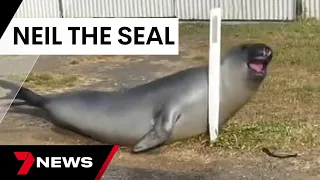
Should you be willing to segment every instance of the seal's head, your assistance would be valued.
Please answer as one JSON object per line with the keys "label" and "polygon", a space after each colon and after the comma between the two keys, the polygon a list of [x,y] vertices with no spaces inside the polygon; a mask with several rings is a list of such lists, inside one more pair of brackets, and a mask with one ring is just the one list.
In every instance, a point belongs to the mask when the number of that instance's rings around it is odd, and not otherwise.
{"label": "seal's head", "polygon": [[247,67],[250,69],[248,70],[251,78],[255,79],[260,80],[266,76],[267,72],[267,67],[273,56],[273,54],[272,49],[268,46],[264,44],[253,44],[249,45],[242,45],[242,49],[248,51],[248,58]]}
{"label": "seal's head", "polygon": [[241,44],[236,46],[232,48],[227,52],[223,62],[222,67],[225,70],[231,71],[232,78],[242,78],[238,80],[247,80],[251,84],[259,84],[263,81],[267,74],[267,68],[269,63],[272,59],[273,55],[273,51],[268,45],[260,43],[253,43],[249,44]]}
{"label": "seal's head", "polygon": [[220,104],[222,111],[220,111],[220,125],[222,125],[231,117],[251,99],[258,90],[261,84],[267,75],[267,69],[270,62],[273,56],[272,49],[268,45],[255,43],[247,44],[241,44],[233,47],[228,51],[226,53],[222,59],[221,69]]}

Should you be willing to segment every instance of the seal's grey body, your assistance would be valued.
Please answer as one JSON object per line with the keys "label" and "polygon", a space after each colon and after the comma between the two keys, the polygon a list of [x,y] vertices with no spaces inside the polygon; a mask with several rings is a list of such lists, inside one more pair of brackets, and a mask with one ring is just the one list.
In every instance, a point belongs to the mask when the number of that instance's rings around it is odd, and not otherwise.
{"label": "seal's grey body", "polygon": [[[57,96],[45,104],[44,108],[47,109],[53,118],[63,122],[62,125],[68,128],[72,127],[84,134],[94,137],[100,141],[112,144],[134,145],[152,128],[155,123],[162,123],[169,130],[174,126],[173,130],[172,141],[201,133],[206,129],[207,107],[207,67],[200,68],[190,69],[171,76],[166,77],[158,81],[156,81],[121,92],[107,93],[109,92],[83,92],[71,93]],[[180,114],[180,120],[175,123],[174,122]]]}
{"label": "seal's grey body", "polygon": [[[188,69],[124,91],[111,92],[91,91],[82,91],[59,94],[53,97],[44,97],[36,94],[28,89],[22,87],[15,99],[23,100],[30,105],[39,107],[47,111],[51,116],[51,122],[54,124],[87,136],[107,144],[117,144],[127,146],[133,146],[133,152],[139,152],[151,149],[164,144],[202,134],[207,132],[208,126],[208,66]],[[270,48],[263,44],[247,44],[237,46],[230,50],[223,59],[221,67],[220,112],[220,127],[241,108],[242,108],[255,93],[266,75],[265,71],[268,64],[272,57],[272,52]],[[5,81],[0,81],[0,86],[7,88],[13,85]],[[263,69],[256,68],[263,63]],[[256,66],[250,66],[251,60]]]}

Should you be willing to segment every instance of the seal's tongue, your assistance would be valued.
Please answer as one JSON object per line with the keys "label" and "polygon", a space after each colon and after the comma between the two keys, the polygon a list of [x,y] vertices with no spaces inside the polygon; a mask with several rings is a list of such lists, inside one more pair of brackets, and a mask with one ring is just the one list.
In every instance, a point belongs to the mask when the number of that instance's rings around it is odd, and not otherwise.
{"label": "seal's tongue", "polygon": [[258,72],[262,72],[264,68],[263,64],[258,64],[252,63],[248,65],[251,67],[249,68],[251,68]]}

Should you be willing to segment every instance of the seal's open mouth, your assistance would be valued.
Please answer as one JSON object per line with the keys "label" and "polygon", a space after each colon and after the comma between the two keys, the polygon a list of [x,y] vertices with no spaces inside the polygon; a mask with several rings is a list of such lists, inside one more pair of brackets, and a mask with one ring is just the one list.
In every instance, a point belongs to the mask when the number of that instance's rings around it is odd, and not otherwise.
{"label": "seal's open mouth", "polygon": [[250,60],[252,61],[248,62],[248,67],[255,72],[259,74],[263,74],[267,71],[266,70],[268,63],[268,61],[259,60],[253,59],[255,60]]}
{"label": "seal's open mouth", "polygon": [[252,53],[251,51],[251,57],[247,65],[256,75],[265,75],[266,73],[267,67],[269,63],[272,58],[272,52],[271,48],[267,47],[262,47],[264,48],[259,47],[261,48],[254,49]]}

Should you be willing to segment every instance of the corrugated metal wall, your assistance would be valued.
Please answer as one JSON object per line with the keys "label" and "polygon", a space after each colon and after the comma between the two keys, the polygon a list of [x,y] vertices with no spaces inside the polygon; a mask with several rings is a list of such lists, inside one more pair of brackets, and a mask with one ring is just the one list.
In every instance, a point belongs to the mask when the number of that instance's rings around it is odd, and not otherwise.
{"label": "corrugated metal wall", "polygon": [[63,6],[65,10],[65,17],[174,17],[174,0],[63,0]]}
{"label": "corrugated metal wall", "polygon": [[222,8],[222,19],[227,20],[291,20],[295,19],[295,12],[296,8],[295,4],[295,0],[176,0],[177,15],[180,19],[191,20],[193,19],[198,20],[205,20],[209,19],[209,13],[211,8],[219,7]]}
{"label": "corrugated metal wall", "polygon": [[301,1],[302,9],[302,14],[300,14],[304,17],[311,18],[315,18],[320,19],[320,0],[299,0]]}
{"label": "corrugated metal wall", "polygon": [[113,0],[109,1],[110,0],[62,0],[63,13],[64,17],[82,17],[80,18],[87,17],[113,17],[116,12],[116,10],[114,7],[118,6],[117,5]]}
{"label": "corrugated metal wall", "polygon": [[[176,16],[183,20],[208,20],[210,8],[217,7],[221,7],[223,11],[222,20],[293,20],[297,17],[296,6],[297,2],[301,1],[303,14],[302,12],[302,17],[314,17],[320,19],[320,0],[61,0],[63,5],[64,17],[172,17]],[[15,16],[19,18],[29,18],[36,17],[41,18],[52,17],[56,18],[60,17],[59,0],[24,0],[22,3]]]}
{"label": "corrugated metal wall", "polygon": [[14,17],[19,18],[58,18],[60,15],[59,8],[59,4],[58,0],[23,0],[21,4]]}

